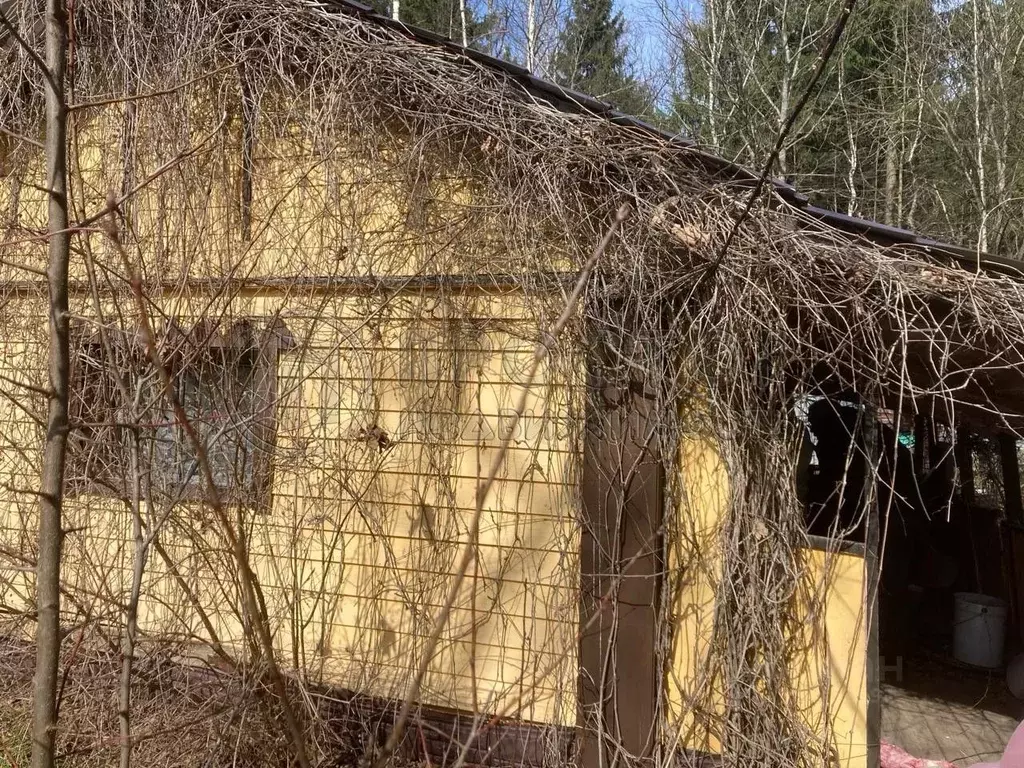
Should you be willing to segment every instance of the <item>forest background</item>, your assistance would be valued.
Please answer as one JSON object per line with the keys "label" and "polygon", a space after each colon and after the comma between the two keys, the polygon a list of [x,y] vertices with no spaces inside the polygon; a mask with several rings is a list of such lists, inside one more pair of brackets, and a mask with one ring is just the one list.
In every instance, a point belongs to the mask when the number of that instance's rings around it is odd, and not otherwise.
{"label": "forest background", "polygon": [[[837,51],[776,160],[773,174],[790,181],[819,205],[1012,258],[1024,257],[1024,137],[1016,130],[1024,116],[1024,2],[1017,0],[862,0]],[[619,0],[437,0],[376,0],[380,11],[521,64],[538,75],[595,96],[742,163],[761,167],[797,99],[805,92],[843,4],[840,0]]]}

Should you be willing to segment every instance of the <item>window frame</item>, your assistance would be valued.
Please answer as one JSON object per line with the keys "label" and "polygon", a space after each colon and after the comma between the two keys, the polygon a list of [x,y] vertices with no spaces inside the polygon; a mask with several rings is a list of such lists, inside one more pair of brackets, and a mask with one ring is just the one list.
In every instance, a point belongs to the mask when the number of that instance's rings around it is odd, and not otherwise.
{"label": "window frame", "polygon": [[[175,383],[175,398],[181,406],[181,374],[191,368],[197,356],[253,354],[251,411],[245,417],[252,420],[252,471],[248,480],[217,486],[218,497],[222,503],[268,512],[272,504],[273,475],[278,425],[280,354],[294,347],[296,341],[281,317],[243,317],[228,324],[212,320],[201,320],[186,331],[177,319],[168,319],[160,342],[171,349],[163,359]],[[75,397],[75,386],[81,391],[88,385],[79,367],[89,351],[101,353],[104,363],[107,358],[104,346],[119,357],[122,353],[139,367],[131,373],[134,380],[152,367],[136,334],[119,332],[105,343],[97,331],[90,334],[83,323],[72,329],[72,357],[70,419],[73,431],[80,431],[81,415],[91,408],[91,415],[102,415],[105,420],[87,423],[111,425],[118,436],[131,427],[117,422],[118,406],[108,398],[97,409],[84,399]],[[65,491],[71,496],[87,495],[123,499],[127,496],[126,478],[90,469],[88,455],[72,451],[68,457],[70,475],[75,476]],[[202,479],[185,481],[154,469],[154,459],[149,458],[152,487],[177,503],[202,503],[210,501],[210,493]],[[166,417],[171,420],[175,450],[188,440],[183,427],[176,419],[161,386],[159,395]],[[98,368],[86,375],[103,376],[103,394],[118,387],[109,370]],[[193,452],[189,446],[173,464],[175,474]],[[120,448],[108,443],[107,455],[116,456]],[[152,436],[157,426],[149,425],[141,428]]]}

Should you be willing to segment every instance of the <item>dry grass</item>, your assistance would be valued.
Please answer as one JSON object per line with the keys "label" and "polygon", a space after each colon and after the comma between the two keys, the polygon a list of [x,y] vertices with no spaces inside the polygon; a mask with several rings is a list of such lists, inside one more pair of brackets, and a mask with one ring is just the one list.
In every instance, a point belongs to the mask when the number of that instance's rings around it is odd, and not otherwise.
{"label": "dry grass", "polygon": [[[150,644],[137,666],[133,683],[134,759],[143,766],[235,766],[239,768],[276,767],[290,765],[293,754],[279,722],[280,710],[266,679],[253,678],[246,670],[230,670],[172,657],[171,650]],[[74,635],[62,664],[64,679],[58,747],[59,765],[69,768],[115,766],[120,758],[117,713],[120,660],[116,651],[98,651],[102,638],[76,643]],[[378,741],[385,714],[361,699],[343,691],[293,687],[294,705],[308,704],[308,740],[321,766],[354,766],[368,741]],[[0,766],[14,768],[27,764],[33,648],[30,644],[6,639],[0,647]],[[405,758],[396,758],[392,764],[399,767],[411,764]]]}

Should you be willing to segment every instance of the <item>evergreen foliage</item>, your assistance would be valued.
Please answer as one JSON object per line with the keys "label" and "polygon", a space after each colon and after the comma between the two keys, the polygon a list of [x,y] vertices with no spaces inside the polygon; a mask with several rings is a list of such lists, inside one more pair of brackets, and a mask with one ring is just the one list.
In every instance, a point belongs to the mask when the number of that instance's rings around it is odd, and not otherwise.
{"label": "evergreen foliage", "polygon": [[[425,29],[460,43],[463,39],[462,18],[460,0],[399,0],[399,20],[409,25]],[[493,19],[485,7],[481,7],[480,3],[466,0],[466,39],[471,48],[488,49],[488,37],[494,25]],[[381,14],[390,16],[393,12],[392,0],[372,0],[373,7]]]}
{"label": "evergreen foliage", "polygon": [[559,39],[559,48],[554,59],[555,77],[562,85],[605,100],[624,112],[640,115],[648,114],[653,109],[653,96],[648,88],[628,72],[628,50],[625,39],[626,25],[621,11],[615,11],[612,0],[571,0],[568,17]]}

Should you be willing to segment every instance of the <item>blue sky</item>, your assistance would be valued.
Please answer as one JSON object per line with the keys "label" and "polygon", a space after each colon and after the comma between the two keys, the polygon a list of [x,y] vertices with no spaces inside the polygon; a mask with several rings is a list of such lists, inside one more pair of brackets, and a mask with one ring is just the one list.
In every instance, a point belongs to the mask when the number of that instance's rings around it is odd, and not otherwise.
{"label": "blue sky", "polygon": [[622,12],[627,22],[629,33],[629,41],[635,64],[642,72],[661,71],[664,67],[666,50],[668,43],[664,31],[666,7],[671,9],[672,18],[677,20],[684,17],[700,18],[702,6],[700,0],[616,0],[616,5]]}

